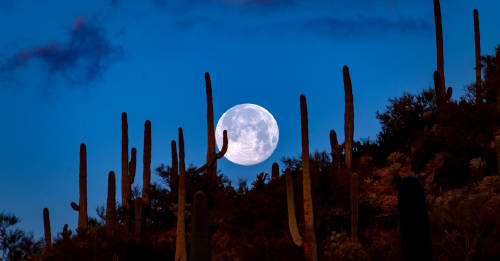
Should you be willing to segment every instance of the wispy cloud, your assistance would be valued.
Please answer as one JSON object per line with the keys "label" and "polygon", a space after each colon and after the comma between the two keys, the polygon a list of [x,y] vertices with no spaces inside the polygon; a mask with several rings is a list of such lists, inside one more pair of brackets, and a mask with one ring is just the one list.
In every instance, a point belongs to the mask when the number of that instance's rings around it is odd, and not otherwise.
{"label": "wispy cloud", "polygon": [[305,22],[300,25],[304,30],[316,31],[334,36],[348,36],[357,34],[376,33],[399,33],[404,34],[428,32],[433,31],[433,24],[425,20],[406,17],[400,17],[394,20],[377,17],[360,17],[350,20],[331,17],[318,17]]}
{"label": "wispy cloud", "polygon": [[55,42],[51,42],[42,46],[36,46],[22,50],[8,58],[4,64],[0,64],[0,76],[5,76],[14,71],[20,70],[33,60],[39,59],[46,68],[47,73],[54,75],[59,75],[71,83],[76,84],[86,84],[95,80],[113,63],[123,57],[123,49],[119,46],[112,45],[106,36],[103,28],[94,23],[90,23],[85,15],[76,19],[70,32],[70,36],[68,42],[63,44]]}

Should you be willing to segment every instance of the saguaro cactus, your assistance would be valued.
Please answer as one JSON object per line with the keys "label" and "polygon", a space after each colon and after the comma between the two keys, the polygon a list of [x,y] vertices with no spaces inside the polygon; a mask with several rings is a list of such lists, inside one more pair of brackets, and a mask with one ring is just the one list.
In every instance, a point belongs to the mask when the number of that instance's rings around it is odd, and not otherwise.
{"label": "saguaro cactus", "polygon": [[303,191],[304,217],[305,224],[304,239],[304,246],[305,260],[310,261],[317,261],[317,250],[316,239],[314,229],[314,220],[313,205],[311,191],[311,182],[310,171],[309,152],[308,129],[308,120],[306,99],[304,95],[300,95],[301,126],[302,146]]}
{"label": "saguaro cactus", "polygon": [[478,10],[474,9],[473,13],[474,21],[474,27],[475,49],[475,55],[476,69],[475,67],[476,75],[476,104],[480,104],[482,102],[481,87],[481,63],[480,58],[481,60],[480,41],[480,34],[479,23]]}
{"label": "saguaro cactus", "polygon": [[128,150],[128,131],[127,116],[126,112],[122,112],[122,139],[121,162],[121,168],[122,174],[121,178],[122,204],[126,212],[130,209],[130,196],[128,188],[130,183],[129,180],[128,169],[129,171]]}
{"label": "saguaro cactus", "polygon": [[279,177],[279,167],[278,163],[274,162],[272,165],[272,180],[277,180]]}
{"label": "saguaro cactus", "polygon": [[116,224],[116,188],[115,173],[111,170],[108,175],[108,192],[107,196],[106,217],[106,225],[111,226],[117,225]]}
{"label": "saguaro cactus", "polygon": [[208,210],[208,201],[206,196],[204,192],[199,191],[195,193],[194,198],[193,209],[192,213],[191,238],[190,261],[210,261],[209,235]]}
{"label": "saguaro cactus", "polygon": [[80,155],[79,178],[79,205],[71,201],[71,206],[74,210],[79,212],[77,233],[86,233],[88,224],[87,205],[87,172],[86,147],[83,142],[80,146]]}
{"label": "saguaro cactus", "polygon": [[182,128],[178,128],[179,150],[179,164],[178,197],[178,205],[176,239],[175,261],[186,261],[187,259],[186,245],[185,232],[185,173],[185,160],[184,145],[183,132]]}
{"label": "saguaro cactus", "polygon": [[403,253],[403,257],[405,261],[432,260],[432,254],[431,239],[429,227],[429,222],[427,214],[426,203],[424,195],[424,191],[422,186],[416,177],[412,176],[405,176],[401,181],[398,191],[398,204],[400,215],[400,222],[401,242]]}
{"label": "saguaro cactus", "polygon": [[500,79],[500,67],[500,49],[497,49],[496,54],[496,80],[497,78],[496,85],[496,97],[497,95],[496,104],[496,122],[497,130],[495,134],[495,139],[496,147],[498,172],[500,176]]}
{"label": "saguaro cactus", "polygon": [[51,232],[50,221],[49,212],[48,208],[44,208],[43,211],[44,232],[44,235],[46,248],[50,248],[52,246],[51,237]]}
{"label": "saguaro cactus", "polygon": [[299,247],[303,247],[303,241],[302,237],[299,232],[297,224],[295,209],[294,191],[292,179],[290,169],[286,168],[285,172],[286,188],[287,203],[288,215],[288,220],[289,228],[294,244]]}
{"label": "saguaro cactus", "polygon": [[70,237],[72,233],[72,231],[68,229],[68,224],[66,224],[63,226],[63,230],[61,234],[63,239],[64,240],[68,240]]}
{"label": "saguaro cactus", "polygon": [[[211,81],[210,76],[208,72],[205,73],[206,89],[207,111],[207,138],[208,142],[207,153],[207,162],[211,160],[216,153],[215,144],[214,121],[213,107],[212,92]],[[217,163],[215,162],[210,166],[209,166],[207,170],[207,174],[215,180],[217,172]]]}
{"label": "saguaro cactus", "polygon": [[353,136],[354,132],[354,114],[353,103],[352,86],[348,67],[344,65],[343,69],[343,73],[345,96],[345,116],[344,114],[345,122],[344,126],[345,132],[345,160],[346,168],[351,169],[352,163]]}
{"label": "saguaro cactus", "polygon": [[352,241],[357,241],[358,229],[358,221],[359,199],[359,178],[357,173],[353,173],[351,177],[350,199],[351,207],[351,237]]}
{"label": "saguaro cactus", "polygon": [[152,145],[151,136],[151,122],[147,119],[145,123],[144,137],[144,141],[143,164],[143,180],[142,195],[145,211],[146,209],[146,225],[150,225],[151,219],[147,215],[151,204],[150,197],[149,192],[150,194],[151,166],[151,143]]}
{"label": "saguaro cactus", "polygon": [[178,162],[177,149],[175,140],[172,140],[171,143],[171,155],[172,161],[171,172],[171,184],[170,184],[172,192],[174,190],[174,186],[178,184],[178,180],[177,182],[178,176]]}
{"label": "saguaro cactus", "polygon": [[439,0],[433,0],[434,7],[435,25],[436,38],[437,56],[437,70],[441,78],[441,84],[440,89],[443,90],[443,94],[445,89],[444,65],[443,42],[442,26],[441,17],[441,11],[440,4]]}

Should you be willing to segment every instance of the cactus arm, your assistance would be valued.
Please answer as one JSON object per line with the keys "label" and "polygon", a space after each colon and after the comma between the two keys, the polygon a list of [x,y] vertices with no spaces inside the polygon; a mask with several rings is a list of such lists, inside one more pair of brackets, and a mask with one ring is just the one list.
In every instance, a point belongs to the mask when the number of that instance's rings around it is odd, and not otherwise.
{"label": "cactus arm", "polygon": [[80,210],[79,206],[75,202],[71,202],[70,205],[71,206],[73,210],[78,211]]}
{"label": "cactus arm", "polygon": [[129,177],[129,181],[130,187],[134,182],[136,171],[136,148],[132,148],[131,153],[131,159],[128,166],[129,167],[128,172]]}
{"label": "cactus arm", "polygon": [[286,190],[287,201],[288,217],[288,221],[290,233],[292,237],[293,243],[299,247],[303,247],[303,241],[302,237],[299,232],[297,224],[295,209],[294,191],[293,187],[293,183],[289,167],[285,169]]}
{"label": "cactus arm", "polygon": [[216,154],[215,153],[215,157],[213,156],[201,167],[196,170],[196,173],[200,173],[210,168],[216,163],[217,159],[219,159],[223,157],[227,151],[228,145],[227,131],[225,129],[223,132],[223,145],[221,150]]}

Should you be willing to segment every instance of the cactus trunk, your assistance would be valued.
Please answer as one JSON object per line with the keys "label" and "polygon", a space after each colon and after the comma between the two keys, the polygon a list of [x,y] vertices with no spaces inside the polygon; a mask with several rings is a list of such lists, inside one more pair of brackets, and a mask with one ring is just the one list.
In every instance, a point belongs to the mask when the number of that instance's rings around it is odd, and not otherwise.
{"label": "cactus trunk", "polygon": [[171,191],[175,192],[175,188],[178,184],[178,160],[176,144],[175,140],[172,140],[171,143],[171,155],[172,161],[171,172],[171,181],[170,183]]}
{"label": "cactus trunk", "polygon": [[86,233],[88,224],[87,205],[87,165],[86,146],[82,143],[80,146],[80,157],[79,180],[79,191],[80,195],[79,202],[79,208],[78,229],[78,233]]}
{"label": "cactus trunk", "polygon": [[208,261],[212,258],[210,256],[209,239],[209,234],[208,211],[208,201],[206,196],[204,192],[199,191],[195,193],[194,198],[193,209],[192,213],[191,238],[190,261]]}
{"label": "cactus trunk", "polygon": [[111,170],[108,175],[108,193],[107,197],[106,216],[106,225],[111,226],[117,225],[116,224],[116,182],[115,173]]}
{"label": "cactus trunk", "polygon": [[345,123],[344,127],[345,131],[345,160],[346,168],[351,169],[352,163],[352,157],[354,126],[354,114],[353,105],[352,86],[348,67],[344,65],[343,69],[343,73],[345,96]]}
{"label": "cactus trunk", "polygon": [[444,65],[443,42],[442,26],[441,17],[441,11],[440,4],[439,0],[433,0],[434,7],[435,25],[436,40],[437,54],[437,70],[440,76],[441,81],[441,85],[439,88],[440,92],[439,96],[440,95],[444,96],[445,92],[445,88]]}
{"label": "cactus trunk", "polygon": [[185,162],[184,143],[182,127],[178,129],[179,141],[179,171],[178,204],[177,222],[176,241],[175,261],[186,261],[187,259],[186,245],[185,232],[185,193]]}
{"label": "cactus trunk", "polygon": [[122,139],[121,162],[121,169],[122,173],[121,178],[122,205],[124,209],[125,216],[124,221],[125,230],[127,231],[129,229],[130,221],[129,213],[130,209],[130,191],[127,189],[130,187],[129,182],[129,176],[128,172],[129,168],[128,155],[128,132],[127,115],[124,111],[122,114]]}
{"label": "cactus trunk", "polygon": [[405,176],[401,181],[398,191],[398,206],[400,214],[400,221],[401,243],[403,254],[404,261],[432,260],[432,248],[426,204],[423,187],[415,176]]}
{"label": "cactus trunk", "polygon": [[495,136],[496,149],[497,157],[497,162],[498,170],[497,170],[500,176],[500,47],[496,52],[496,83],[496,122],[497,130]]}
{"label": "cactus trunk", "polygon": [[350,199],[351,207],[351,237],[352,241],[357,241],[358,231],[358,221],[359,199],[359,178],[357,173],[353,173],[351,177]]}
{"label": "cactus trunk", "polygon": [[475,67],[476,75],[476,104],[480,104],[482,102],[481,87],[481,63],[480,58],[481,60],[480,41],[480,36],[479,23],[478,10],[474,9],[473,13],[474,19],[474,27],[475,49],[475,57],[476,69]]}
{"label": "cactus trunk", "polygon": [[49,212],[48,208],[44,208],[43,211],[44,232],[44,236],[46,248],[50,248],[52,246],[51,237],[51,232],[50,221]]}
{"label": "cactus trunk", "polygon": [[293,181],[291,175],[290,169],[286,168],[285,172],[286,186],[287,205],[288,213],[288,221],[290,233],[292,237],[293,243],[299,247],[303,247],[303,241],[302,237],[299,232],[297,224],[295,209],[295,203],[294,194]]}
{"label": "cactus trunk", "polygon": [[144,206],[145,211],[146,209],[146,224],[148,227],[151,223],[151,220],[148,215],[151,203],[150,197],[151,169],[151,122],[147,119],[145,123],[144,137],[144,141],[143,164],[143,182],[142,195]]}
{"label": "cactus trunk", "polygon": [[308,129],[308,120],[306,99],[304,95],[300,95],[301,126],[302,146],[302,159],[303,181],[303,194],[304,216],[305,225],[304,238],[304,246],[305,260],[310,261],[315,261],[318,259],[317,254],[317,248],[314,227],[314,220],[313,205],[311,191],[311,182],[310,171],[309,152]]}
{"label": "cactus trunk", "polygon": [[[207,163],[211,160],[216,153],[215,144],[214,121],[213,107],[212,92],[211,81],[210,76],[208,72],[205,73],[206,89],[207,111],[207,137],[208,141],[207,156]],[[216,179],[217,169],[217,162],[214,162],[213,165],[209,166],[207,170],[207,174],[214,180]]]}

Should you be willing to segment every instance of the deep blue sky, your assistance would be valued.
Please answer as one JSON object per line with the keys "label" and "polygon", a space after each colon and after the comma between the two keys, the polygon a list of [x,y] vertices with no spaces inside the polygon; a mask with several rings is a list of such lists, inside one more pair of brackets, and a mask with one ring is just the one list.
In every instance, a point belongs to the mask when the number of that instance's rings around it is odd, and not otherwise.
{"label": "deep blue sky", "polygon": [[[355,115],[355,139],[366,138],[375,139],[380,127],[374,113],[384,110],[388,99],[408,92],[415,93],[431,85],[436,60],[432,1],[394,0],[162,0],[64,1],[0,0],[0,143],[0,211],[17,214],[22,220],[21,227],[42,235],[42,207],[50,208],[53,236],[67,223],[74,229],[78,215],[68,204],[78,200],[78,152],[81,141],[87,143],[88,161],[88,207],[90,216],[95,216],[95,208],[105,204],[108,170],[115,170],[120,177],[121,111],[129,114],[129,145],[138,148],[138,164],[136,184],[141,184],[144,120],[152,120],[152,168],[170,162],[170,140],[176,138],[179,125],[184,128],[187,161],[199,166],[204,162],[206,153],[206,111],[203,73],[208,70],[212,76],[215,117],[219,117],[228,108],[241,103],[255,103],[269,110],[277,120],[280,130],[279,146],[269,160],[252,167],[238,166],[224,159],[219,161],[219,168],[236,184],[239,178],[251,180],[261,171],[270,171],[272,162],[300,153],[299,95],[305,93],[308,102],[311,151],[329,149],[328,133],[333,127],[343,142],[344,94],[341,69],[344,64],[350,67],[353,88]],[[496,0],[442,0],[446,83],[454,88],[454,99],[463,94],[463,88],[474,80],[473,8],[479,8],[482,54],[491,54],[500,41],[498,13],[500,2]]]}

